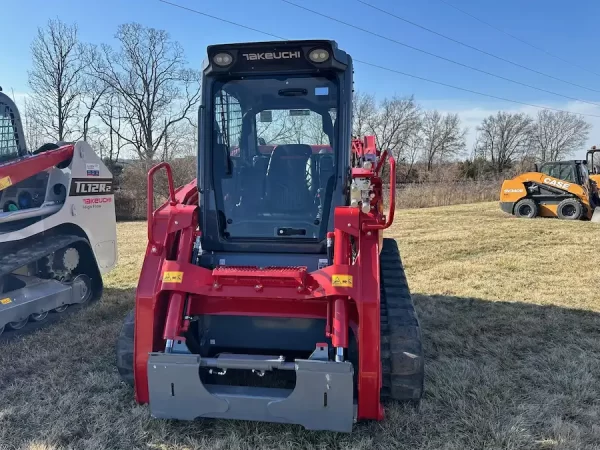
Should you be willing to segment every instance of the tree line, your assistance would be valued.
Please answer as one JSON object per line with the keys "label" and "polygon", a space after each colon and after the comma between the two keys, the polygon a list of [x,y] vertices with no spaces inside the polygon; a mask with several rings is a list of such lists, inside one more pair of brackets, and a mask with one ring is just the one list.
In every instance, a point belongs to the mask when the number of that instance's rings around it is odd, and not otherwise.
{"label": "tree line", "polygon": [[441,112],[437,110],[424,110],[412,97],[393,97],[377,102],[373,95],[355,91],[354,98],[353,129],[356,136],[368,134],[375,134],[379,148],[388,148],[405,167],[405,178],[414,179],[411,172],[418,164],[428,173],[437,165],[462,160],[466,172],[473,171],[500,174],[523,162],[536,162],[555,161],[567,158],[585,145],[592,127],[581,115],[562,111],[542,110],[534,117],[524,113],[500,111],[485,118],[475,129],[475,143],[472,149],[467,149],[466,136],[469,130],[463,126],[458,114]]}
{"label": "tree line", "polygon": [[31,45],[32,67],[27,76],[31,93],[26,100],[23,114],[29,147],[34,149],[47,140],[58,141],[88,140],[103,157],[111,161],[117,161],[125,148],[142,160],[170,159],[176,152],[193,148],[195,140],[195,110],[200,98],[200,71],[189,68],[181,45],[171,39],[167,32],[133,23],[120,25],[115,36],[118,46],[114,48],[108,44],[96,45],[80,42],[76,24],[69,25],[57,20],[50,20],[45,28],[40,28]]}
{"label": "tree line", "polygon": [[[115,35],[117,46],[85,44],[79,40],[77,25],[50,19],[45,27],[40,27],[31,45],[32,66],[27,76],[31,93],[25,100],[23,115],[29,148],[36,148],[47,141],[69,141],[84,139],[91,143],[103,159],[113,163],[121,158],[125,151],[143,161],[166,160],[178,156],[195,154],[197,138],[196,110],[200,99],[200,71],[190,67],[182,47],[164,31],[132,23],[120,25]],[[500,111],[486,118],[473,130],[476,137],[473,148],[467,149],[466,137],[469,130],[464,127],[458,114],[423,109],[412,96],[405,97],[393,96],[379,100],[369,93],[356,91],[353,100],[353,131],[356,136],[375,134],[378,146],[390,150],[402,166],[405,181],[417,179],[423,173],[431,173],[437,167],[453,162],[461,162],[465,176],[474,176],[483,173],[500,174],[525,161],[552,161],[567,158],[587,142],[591,126],[582,116],[567,112],[542,110],[534,117],[524,113]],[[294,121],[290,121],[276,132],[294,135]],[[317,130],[314,139],[325,139],[324,135]],[[265,129],[265,136],[274,131]]]}

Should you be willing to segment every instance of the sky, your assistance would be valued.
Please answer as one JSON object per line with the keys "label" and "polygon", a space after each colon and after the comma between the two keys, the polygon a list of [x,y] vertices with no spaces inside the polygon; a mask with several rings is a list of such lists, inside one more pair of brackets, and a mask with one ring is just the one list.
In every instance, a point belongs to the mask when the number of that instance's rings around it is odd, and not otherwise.
{"label": "sky", "polygon": [[[356,0],[289,0],[347,24],[340,23],[288,4],[283,0],[226,1],[203,0],[168,0],[179,5],[289,39],[333,39],[355,59],[451,85],[519,102],[598,116],[586,118],[594,127],[587,145],[600,145],[600,73],[598,19],[600,15],[600,1],[593,0],[502,0],[365,0],[365,2],[412,22],[530,69],[524,69],[465,47],[373,9]],[[189,65],[199,69],[209,44],[269,40],[275,38],[153,0],[22,0],[16,1],[0,0],[3,40],[0,70],[0,86],[18,100],[28,93],[27,73],[31,65],[29,46],[39,26],[44,26],[49,18],[59,18],[68,23],[77,23],[81,41],[93,43],[113,43],[118,24],[133,22],[165,30],[184,47]],[[476,126],[485,117],[499,110],[522,111],[535,115],[537,108],[487,97],[355,63],[355,88],[379,97],[413,95],[423,107],[460,114],[464,126],[468,127],[468,151],[473,144]],[[407,45],[490,73],[571,98],[566,98],[513,83],[416,51]],[[559,58],[522,43],[458,11],[447,2]],[[575,157],[584,157],[582,149]],[[530,71],[542,72],[554,78]]]}

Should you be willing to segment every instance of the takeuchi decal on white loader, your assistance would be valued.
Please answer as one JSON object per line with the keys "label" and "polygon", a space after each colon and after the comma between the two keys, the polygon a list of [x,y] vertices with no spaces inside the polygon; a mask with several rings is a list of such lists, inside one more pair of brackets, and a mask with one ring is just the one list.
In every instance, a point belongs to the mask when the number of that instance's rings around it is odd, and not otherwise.
{"label": "takeuchi decal on white loader", "polygon": [[83,198],[83,209],[88,210],[96,208],[101,208],[105,204],[110,204],[114,202],[112,196],[106,197],[102,197],[94,196],[96,197]]}
{"label": "takeuchi decal on white loader", "polygon": [[562,181],[548,177],[547,177],[542,181],[546,184],[564,189],[568,189],[571,185],[571,183],[566,183]]}

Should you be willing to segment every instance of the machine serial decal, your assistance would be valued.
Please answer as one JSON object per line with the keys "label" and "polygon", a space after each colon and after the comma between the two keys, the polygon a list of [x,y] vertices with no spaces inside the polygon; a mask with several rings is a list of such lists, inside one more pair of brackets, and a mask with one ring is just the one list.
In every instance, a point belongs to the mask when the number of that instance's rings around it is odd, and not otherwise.
{"label": "machine serial decal", "polygon": [[350,275],[332,275],[332,286],[339,287],[353,287],[353,277]]}
{"label": "machine serial decal", "polygon": [[92,176],[96,177],[100,176],[100,164],[88,163],[86,165],[86,172],[87,176]]}
{"label": "machine serial decal", "polygon": [[0,299],[0,304],[4,305],[12,303],[12,300],[9,298],[3,298],[5,299]]}
{"label": "machine serial decal", "polygon": [[73,179],[71,185],[69,196],[91,196],[112,194],[112,179],[98,179],[90,180],[85,178],[83,179]]}
{"label": "machine serial decal", "polygon": [[262,60],[285,59],[299,59],[301,56],[299,51],[293,51],[295,52],[287,51],[281,52],[274,52],[252,53],[244,53],[243,56],[249,61]]}
{"label": "machine serial decal", "polygon": [[543,181],[546,184],[558,187],[563,189],[567,189],[572,185],[569,183],[565,183],[561,181],[546,177]]}
{"label": "machine serial decal", "polygon": [[12,184],[11,180],[9,176],[5,176],[7,177],[0,178],[0,190],[6,189],[7,188],[11,186]]}
{"label": "machine serial decal", "polygon": [[171,271],[165,271],[163,277],[163,282],[166,283],[166,282],[173,283],[182,283],[183,277],[183,272]]}

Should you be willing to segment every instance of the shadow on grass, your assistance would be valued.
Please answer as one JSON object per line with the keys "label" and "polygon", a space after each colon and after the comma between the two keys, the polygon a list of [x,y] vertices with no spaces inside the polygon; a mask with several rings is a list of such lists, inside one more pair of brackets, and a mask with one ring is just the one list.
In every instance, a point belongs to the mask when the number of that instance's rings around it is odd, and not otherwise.
{"label": "shadow on grass", "polygon": [[[597,426],[600,415],[600,314],[557,307],[487,301],[454,297],[414,295],[423,330],[426,356],[426,394],[419,411],[393,405],[386,408],[387,419],[382,422],[358,423],[353,434],[305,431],[300,426],[206,419],[186,422],[151,419],[148,406],[139,406],[134,402],[131,388],[121,383],[115,369],[114,343],[124,316],[133,305],[134,289],[107,289],[103,301],[60,324],[27,339],[27,347],[34,350],[29,357],[11,360],[6,354],[0,354],[0,380],[14,380],[0,392],[0,441],[9,447],[28,447],[39,442],[50,448],[238,449],[265,448],[297,449],[305,448],[351,449],[400,448],[420,449],[591,448],[600,441],[600,431]],[[11,343],[11,352],[27,351],[24,342]],[[14,377],[16,368],[21,376]]]}

